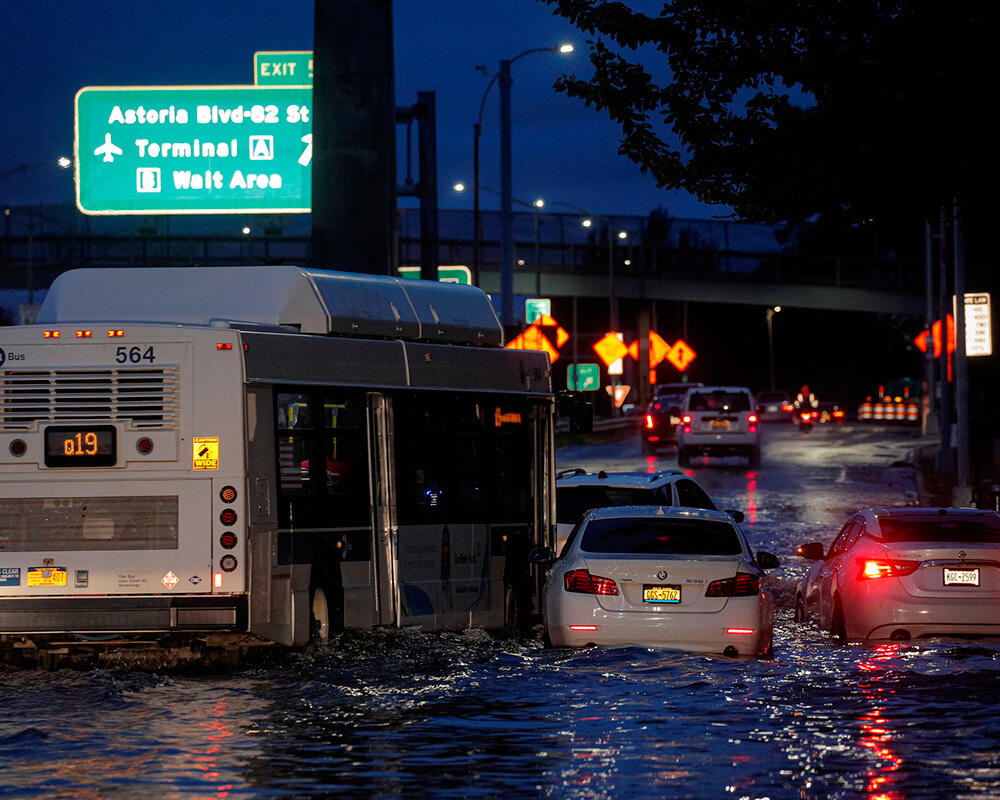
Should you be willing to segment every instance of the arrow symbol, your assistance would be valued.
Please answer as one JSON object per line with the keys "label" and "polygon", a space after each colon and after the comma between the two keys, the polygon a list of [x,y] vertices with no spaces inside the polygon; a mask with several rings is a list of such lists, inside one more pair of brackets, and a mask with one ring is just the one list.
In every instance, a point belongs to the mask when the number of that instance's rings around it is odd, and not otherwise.
{"label": "arrow symbol", "polygon": [[298,163],[303,166],[309,165],[312,155],[312,134],[310,133],[301,137],[301,141],[307,145],[298,160]]}

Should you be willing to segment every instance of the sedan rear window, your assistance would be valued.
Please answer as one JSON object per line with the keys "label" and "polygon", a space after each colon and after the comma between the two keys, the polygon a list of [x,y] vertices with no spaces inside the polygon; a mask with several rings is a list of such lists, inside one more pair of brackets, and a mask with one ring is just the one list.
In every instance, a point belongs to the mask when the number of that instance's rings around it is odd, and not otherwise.
{"label": "sedan rear window", "polygon": [[679,555],[740,555],[743,551],[739,537],[731,524],[719,521],[695,519],[629,518],[592,520],[584,529],[581,550],[590,553]]}
{"label": "sedan rear window", "polygon": [[750,410],[750,396],[743,392],[732,392],[716,391],[709,393],[692,392],[690,397],[689,404],[689,411],[717,411],[740,412]]}
{"label": "sedan rear window", "polygon": [[916,520],[879,518],[882,539],[888,543],[909,542],[939,542],[1000,543],[1000,524],[993,520],[977,519],[959,519],[943,517],[939,519],[922,519]]}
{"label": "sedan rear window", "polygon": [[577,486],[557,489],[557,502],[556,515],[558,523],[575,524],[584,513],[596,508],[615,507],[639,505],[671,505],[669,489],[639,488],[626,488],[599,486]]}

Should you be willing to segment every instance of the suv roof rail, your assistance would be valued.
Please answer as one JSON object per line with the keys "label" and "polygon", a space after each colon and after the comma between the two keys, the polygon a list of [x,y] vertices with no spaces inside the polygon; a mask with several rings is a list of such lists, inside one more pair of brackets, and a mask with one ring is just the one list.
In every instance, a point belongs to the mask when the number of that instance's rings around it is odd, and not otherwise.
{"label": "suv roof rail", "polygon": [[682,475],[685,473],[678,469],[670,469],[666,470],[661,470],[648,476],[648,481],[652,482],[659,479],[659,478],[674,475]]}
{"label": "suv roof rail", "polygon": [[565,477],[579,475],[586,475],[586,470],[579,468],[569,468],[557,472],[556,476],[556,480],[558,480]]}

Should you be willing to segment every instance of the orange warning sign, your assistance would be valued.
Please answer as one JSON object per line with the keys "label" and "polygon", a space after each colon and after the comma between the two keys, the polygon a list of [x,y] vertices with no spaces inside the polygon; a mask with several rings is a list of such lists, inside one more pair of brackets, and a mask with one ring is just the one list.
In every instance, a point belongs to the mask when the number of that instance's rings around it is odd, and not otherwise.
{"label": "orange warning sign", "polygon": [[613,362],[622,358],[628,353],[628,349],[625,345],[618,337],[617,332],[609,332],[596,343],[594,344],[593,349],[605,364],[606,366],[610,366]]}
{"label": "orange warning sign", "polygon": [[649,368],[654,368],[664,359],[671,348],[670,344],[663,339],[659,334],[652,330],[649,331]]}
{"label": "orange warning sign", "polygon": [[695,351],[682,339],[678,339],[665,356],[668,361],[681,372],[685,371],[690,364],[696,357]]}

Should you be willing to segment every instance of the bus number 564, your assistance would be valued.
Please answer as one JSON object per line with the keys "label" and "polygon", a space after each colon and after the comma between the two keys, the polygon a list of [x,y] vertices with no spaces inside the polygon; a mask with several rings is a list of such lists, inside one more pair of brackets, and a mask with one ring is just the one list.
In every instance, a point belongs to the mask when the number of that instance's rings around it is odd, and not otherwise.
{"label": "bus number 564", "polygon": [[127,347],[123,346],[119,346],[116,350],[115,359],[117,363],[139,363],[144,360],[152,364],[155,360],[154,347],[150,346],[144,350],[138,346]]}

